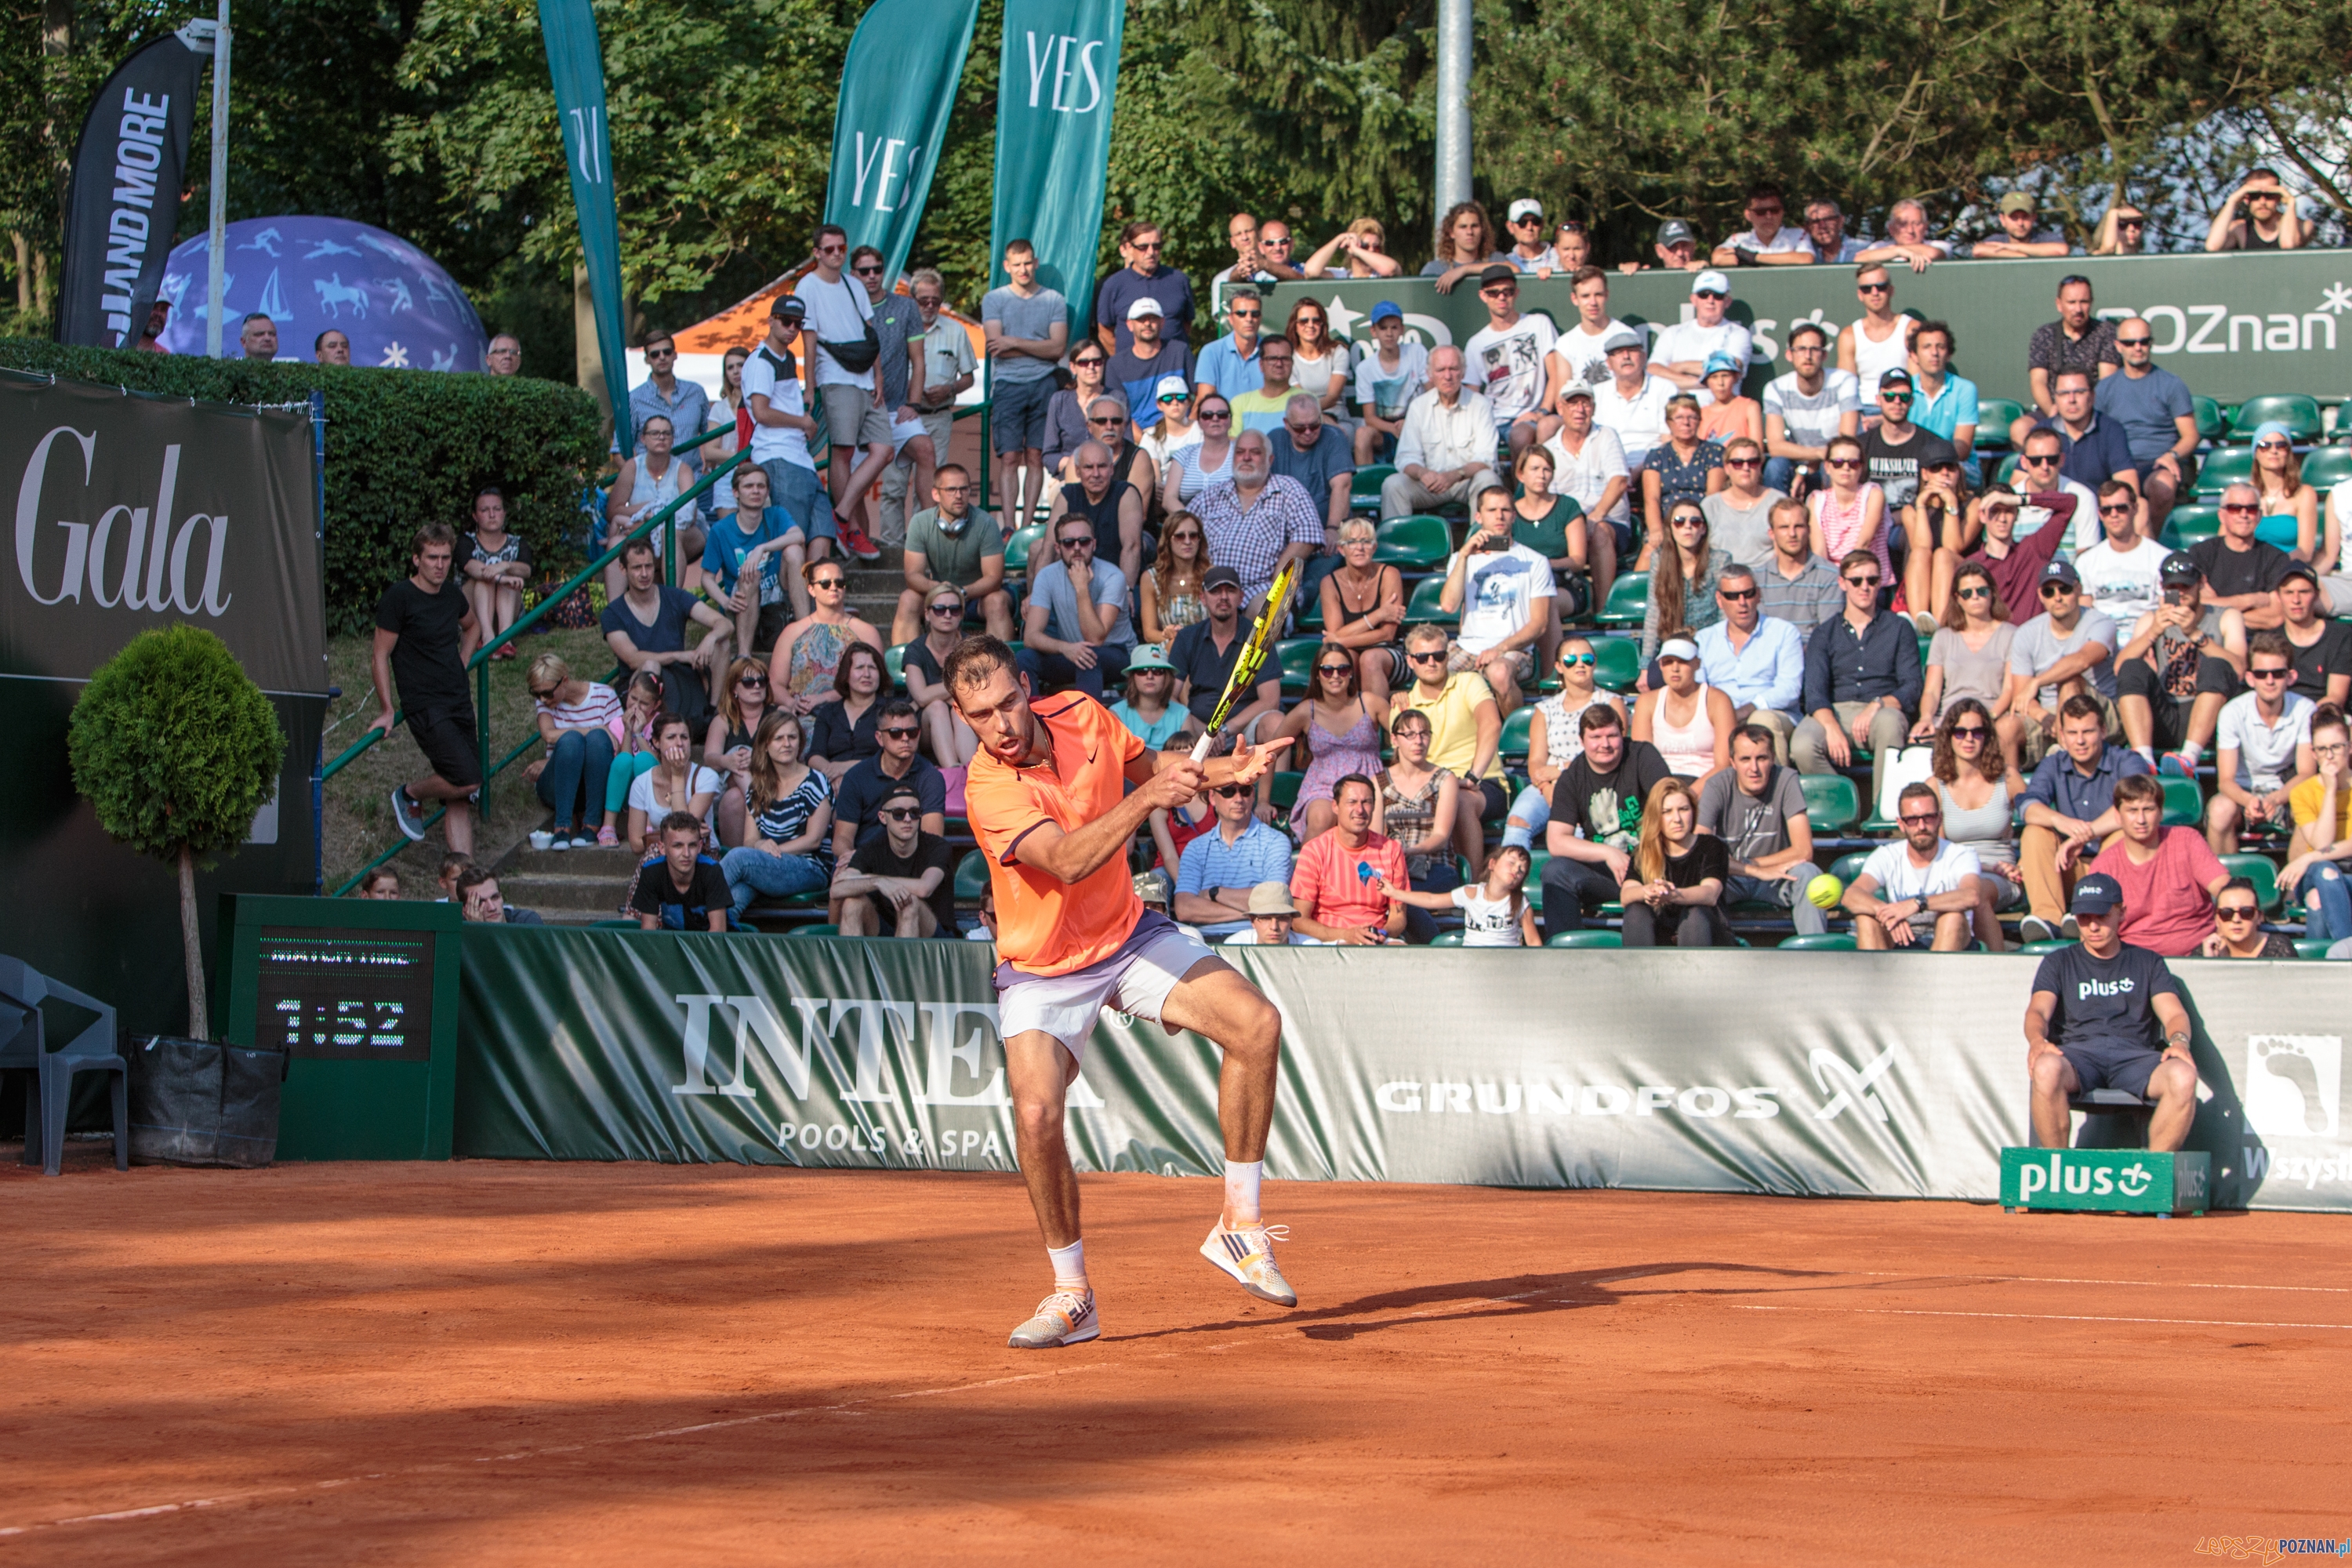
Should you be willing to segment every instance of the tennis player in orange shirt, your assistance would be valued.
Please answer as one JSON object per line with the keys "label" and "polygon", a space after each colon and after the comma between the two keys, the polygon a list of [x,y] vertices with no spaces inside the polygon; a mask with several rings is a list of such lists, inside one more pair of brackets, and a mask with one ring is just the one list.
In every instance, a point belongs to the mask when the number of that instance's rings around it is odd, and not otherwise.
{"label": "tennis player in orange shirt", "polygon": [[1054,1269],[1054,1289],[1009,1341],[1013,1348],[1042,1349],[1089,1341],[1100,1333],[1096,1301],[1085,1268],[1078,1189],[1065,1142],[1065,1097],[1102,1006],[1206,1037],[1223,1050],[1218,1108],[1225,1158],[1224,1205],[1200,1252],[1257,1299],[1294,1307],[1297,1298],[1277,1268],[1260,1209],[1260,1184],[1276,1085],[1282,1016],[1262,993],[1196,939],[1136,898],[1125,859],[1128,844],[1153,809],[1180,805],[1211,785],[1250,782],[1267,770],[1287,739],[1199,763],[1179,752],[1154,752],[1096,700],[1074,691],[1031,703],[1008,646],[991,636],[965,639],[942,668],[951,700],[981,742],[965,785],[968,818],[991,866],[999,959],[994,979],[1015,1115],[1018,1156]]}

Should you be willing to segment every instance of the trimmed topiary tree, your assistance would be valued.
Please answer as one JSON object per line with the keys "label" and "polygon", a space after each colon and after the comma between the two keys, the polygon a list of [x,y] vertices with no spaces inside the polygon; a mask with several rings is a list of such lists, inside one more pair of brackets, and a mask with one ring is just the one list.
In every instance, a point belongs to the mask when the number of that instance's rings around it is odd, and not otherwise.
{"label": "trimmed topiary tree", "polygon": [[242,844],[257,812],[273,796],[287,744],[268,700],[216,635],[185,624],[142,632],[92,675],[71,714],[68,746],[76,789],[90,801],[103,830],[137,851],[176,863],[190,1007],[190,1037],[209,1040],[208,1011],[195,910],[194,873],[199,858]]}

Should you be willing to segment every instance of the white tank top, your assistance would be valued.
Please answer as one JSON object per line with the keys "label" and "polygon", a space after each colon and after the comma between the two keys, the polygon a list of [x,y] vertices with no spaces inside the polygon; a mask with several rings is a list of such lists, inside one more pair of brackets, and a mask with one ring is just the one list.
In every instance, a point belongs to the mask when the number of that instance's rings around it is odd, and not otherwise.
{"label": "white tank top", "polygon": [[1671,691],[1662,690],[1652,717],[1653,742],[1675,775],[1688,778],[1697,778],[1714,770],[1716,730],[1709,716],[1706,698],[1708,689],[1703,682],[1695,689],[1694,709],[1688,724],[1676,728],[1668,718],[1668,703],[1675,700]]}
{"label": "white tank top", "polygon": [[1853,323],[1857,376],[1861,384],[1861,395],[1864,411],[1875,415],[1877,392],[1881,376],[1886,370],[1908,370],[1907,338],[1912,324],[1907,317],[1896,316],[1896,327],[1883,342],[1873,341],[1867,332],[1867,317]]}

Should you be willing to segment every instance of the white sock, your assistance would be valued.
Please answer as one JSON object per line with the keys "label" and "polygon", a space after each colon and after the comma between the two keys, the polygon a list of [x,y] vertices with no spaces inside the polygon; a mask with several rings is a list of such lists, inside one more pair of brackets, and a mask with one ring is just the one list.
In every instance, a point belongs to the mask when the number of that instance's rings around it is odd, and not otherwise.
{"label": "white sock", "polygon": [[1089,1289],[1085,1265],[1083,1239],[1079,1239],[1062,1248],[1047,1248],[1056,1288],[1072,1289],[1083,1293]]}
{"label": "white sock", "polygon": [[1234,1220],[1255,1221],[1260,1217],[1260,1189],[1263,1173],[1263,1161],[1242,1163],[1227,1160],[1224,1163],[1225,1210]]}
{"label": "white sock", "polygon": [[2186,742],[2179,749],[2184,758],[2193,766],[2201,759],[2202,748],[2200,744],[2194,742]]}
{"label": "white sock", "polygon": [[2134,752],[2153,768],[2156,764],[2157,759],[2152,747],[2136,747]]}

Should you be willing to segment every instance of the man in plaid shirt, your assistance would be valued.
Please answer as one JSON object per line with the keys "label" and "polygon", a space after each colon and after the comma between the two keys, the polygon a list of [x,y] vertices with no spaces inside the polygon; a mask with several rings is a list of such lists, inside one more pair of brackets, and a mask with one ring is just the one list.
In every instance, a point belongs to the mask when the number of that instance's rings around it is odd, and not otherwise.
{"label": "man in plaid shirt", "polygon": [[1232,479],[1209,487],[1196,499],[1193,509],[1202,523],[1212,564],[1232,567],[1241,578],[1245,604],[1253,608],[1264,596],[1285,561],[1310,558],[1323,542],[1323,516],[1298,481],[1270,472],[1271,447],[1264,431],[1244,431],[1233,439]]}

